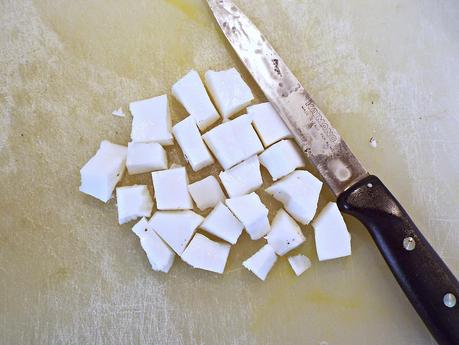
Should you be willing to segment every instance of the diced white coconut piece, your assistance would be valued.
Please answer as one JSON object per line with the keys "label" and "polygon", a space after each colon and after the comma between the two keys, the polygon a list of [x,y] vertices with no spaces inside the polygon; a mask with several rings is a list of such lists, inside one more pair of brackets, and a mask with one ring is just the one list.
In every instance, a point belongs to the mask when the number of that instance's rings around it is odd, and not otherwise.
{"label": "diced white coconut piece", "polygon": [[304,158],[296,144],[290,140],[283,140],[268,148],[258,157],[261,163],[268,171],[274,181],[289,174],[297,168],[304,167],[306,163]]}
{"label": "diced white coconut piece", "polygon": [[153,270],[167,273],[174,262],[175,254],[163,240],[157,235],[155,231],[148,229],[148,222],[144,216],[142,219],[133,226],[132,231],[139,237],[141,245],[147,256]]}
{"label": "diced white coconut piece", "polygon": [[273,248],[268,244],[262,247],[262,248],[249,258],[243,262],[243,266],[256,275],[260,279],[264,281],[277,260],[276,254]]}
{"label": "diced white coconut piece", "polygon": [[230,197],[240,196],[254,191],[262,186],[263,182],[260,170],[260,163],[257,155],[252,157],[227,170],[220,173],[219,176],[226,191]]}
{"label": "diced white coconut piece", "polygon": [[311,223],[314,228],[317,255],[320,261],[338,258],[351,255],[351,238],[343,218],[335,202],[329,202],[319,214],[316,219]]}
{"label": "diced white coconut piece", "polygon": [[106,203],[112,196],[113,191],[116,185],[121,179],[123,175],[125,167],[127,148],[124,146],[113,144],[105,140],[101,142],[98,152],[80,169],[81,183],[79,190],[84,193],[92,196]]}
{"label": "diced white coconut piece", "polygon": [[177,124],[173,127],[173,133],[183,153],[185,158],[190,164],[193,170],[197,171],[206,166],[213,164],[214,160],[207,147],[204,143],[194,119],[190,116],[189,116]]}
{"label": "diced white coconut piece", "polygon": [[243,225],[223,203],[219,203],[211,212],[205,219],[203,223],[201,224],[201,228],[209,233],[214,235],[232,244],[236,244],[237,241],[241,234],[244,227]]}
{"label": "diced white coconut piece", "polygon": [[216,242],[209,239],[204,235],[197,233],[184,251],[181,256],[182,260],[195,268],[201,269],[218,273],[223,273],[226,264],[230,249],[230,245],[225,243]]}
{"label": "diced white coconut piece", "polygon": [[148,143],[129,142],[128,145],[126,165],[129,173],[131,175],[149,172],[159,170],[167,169],[167,157],[166,152],[160,144],[154,142]]}
{"label": "diced white coconut piece", "polygon": [[188,191],[188,178],[184,167],[177,168],[153,172],[152,173],[152,177],[154,192],[158,210],[168,210],[193,209],[193,203]]}
{"label": "diced white coconut piece", "polygon": [[139,238],[144,235],[145,232],[147,232],[148,222],[146,218],[144,217],[142,217],[132,228],[132,230]]}
{"label": "diced white coconut piece", "polygon": [[294,219],[302,224],[308,224],[313,218],[316,212],[319,197],[322,186],[322,182],[305,170],[297,170],[286,176],[266,189],[265,191],[283,204],[285,209]]}
{"label": "diced white coconut piece", "polygon": [[133,142],[157,142],[163,145],[173,145],[173,138],[171,132],[171,120],[168,107],[167,95],[160,96],[130,103],[129,108],[133,118],[132,125],[131,138]]}
{"label": "diced white coconut piece", "polygon": [[197,125],[201,131],[204,131],[206,128],[219,119],[219,115],[215,107],[211,101],[203,84],[198,73],[194,70],[192,70],[175,83],[172,87],[172,93],[177,100],[184,106],[187,111],[195,120]]}
{"label": "diced white coconut piece", "polygon": [[221,188],[217,180],[214,176],[209,176],[205,178],[188,185],[189,192],[192,198],[195,202],[197,206],[200,210],[204,210],[208,208],[213,207],[219,203],[224,201],[226,197]]}
{"label": "diced white coconut piece", "polygon": [[204,218],[192,211],[186,210],[188,211],[156,211],[148,223],[148,230],[153,230],[180,256],[193,236],[197,228],[202,222]]}
{"label": "diced white coconut piece", "polygon": [[142,236],[140,240],[141,245],[146,254],[151,266],[153,270],[168,273],[170,269],[174,262],[175,254],[163,240],[153,231],[147,231],[146,235]]}
{"label": "diced white coconut piece", "polygon": [[268,217],[268,210],[262,202],[256,193],[252,192],[252,193],[245,195],[228,199],[226,200],[226,204],[228,207],[244,226],[252,240],[257,240],[263,237],[269,232],[270,228]]}
{"label": "diced white coconut piece", "polygon": [[263,151],[263,146],[252,125],[252,121],[251,117],[246,114],[244,114],[235,119],[230,122],[233,132],[236,136],[236,140],[238,141],[239,145],[238,145],[241,150],[243,154],[239,162],[244,160]]}
{"label": "diced white coconut piece", "polygon": [[140,221],[133,226],[132,231],[139,237],[140,243],[147,256],[148,259],[153,270],[167,273],[170,269],[174,261],[175,254],[169,247],[153,230],[149,230],[147,221],[144,216]]}
{"label": "diced white coconut piece", "polygon": [[116,190],[119,224],[123,224],[142,216],[149,217],[152,211],[153,203],[151,196],[146,185],[133,185],[135,186],[118,187]]}
{"label": "diced white coconut piece", "polygon": [[113,111],[112,114],[112,115],[120,117],[125,117],[125,115],[121,107],[119,108],[118,109]]}
{"label": "diced white coconut piece", "polygon": [[222,124],[205,133],[202,137],[222,167],[226,170],[246,159],[263,151],[263,146],[251,124],[251,119],[246,115],[242,115],[235,119]]}
{"label": "diced white coconut piece", "polygon": [[252,92],[239,73],[235,68],[233,68],[218,72],[210,70],[205,73],[205,81],[209,91],[216,105],[223,117],[227,119],[231,117],[240,110],[246,107],[254,98]]}
{"label": "diced white coconut piece", "polygon": [[307,256],[299,254],[299,255],[292,256],[288,257],[288,260],[292,268],[297,276],[299,276],[311,267],[311,262],[309,258]]}
{"label": "diced white coconut piece", "polygon": [[266,103],[257,104],[247,108],[247,112],[252,118],[253,124],[265,147],[267,147],[280,140],[283,139],[292,137],[292,134],[282,119],[270,103],[266,101]]}
{"label": "diced white coconut piece", "polygon": [[289,214],[282,209],[280,209],[277,213],[273,220],[271,224],[271,229],[266,238],[269,245],[275,250],[276,254],[281,256],[292,250],[300,245],[306,241],[306,239],[297,223],[295,221]]}

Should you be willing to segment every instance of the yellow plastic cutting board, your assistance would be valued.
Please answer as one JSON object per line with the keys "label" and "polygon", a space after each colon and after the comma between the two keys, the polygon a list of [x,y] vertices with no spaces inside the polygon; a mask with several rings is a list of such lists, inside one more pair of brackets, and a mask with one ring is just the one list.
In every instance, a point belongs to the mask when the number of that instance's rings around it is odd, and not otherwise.
{"label": "yellow plastic cutting board", "polygon": [[[297,279],[284,258],[280,259],[264,284],[240,266],[242,261],[263,245],[263,241],[251,242],[245,234],[232,250],[224,276],[191,269],[178,259],[168,275],[152,271],[129,225],[118,226],[114,199],[106,205],[79,192],[79,169],[94,152],[103,138],[122,144],[129,140],[131,117],[115,118],[110,112],[133,101],[169,92],[171,85],[192,67],[202,72],[237,66],[261,102],[263,98],[223,38],[203,0],[78,1],[46,0],[0,1],[0,345],[29,344],[206,344],[426,345],[434,342],[395,282],[365,229],[351,218],[346,218],[352,236],[353,256],[320,264],[316,258],[312,228],[304,227],[307,243],[293,253],[306,253],[314,261],[311,269]],[[368,169],[380,176],[409,211],[421,229],[455,273],[459,275],[459,39],[459,3],[455,1],[386,0],[382,1],[242,0],[237,3],[264,32]],[[170,97],[174,122],[186,116],[185,111]],[[151,183],[148,174],[123,179],[123,184]],[[170,162],[183,163],[180,150],[168,149]],[[280,205],[259,192],[273,214]],[[191,181],[218,170],[218,166],[190,176]],[[327,190],[321,198],[320,208],[332,197]],[[367,141],[374,136],[379,144],[373,149]]]}

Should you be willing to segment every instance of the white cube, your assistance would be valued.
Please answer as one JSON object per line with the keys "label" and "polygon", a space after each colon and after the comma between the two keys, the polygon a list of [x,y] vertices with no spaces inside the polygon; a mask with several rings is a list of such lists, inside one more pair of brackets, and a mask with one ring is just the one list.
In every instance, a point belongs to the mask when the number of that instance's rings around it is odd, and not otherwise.
{"label": "white cube", "polygon": [[147,217],[142,217],[131,229],[139,238],[144,235],[145,232],[147,232],[148,222],[149,221],[145,218]]}
{"label": "white cube", "polygon": [[226,197],[221,188],[217,180],[214,176],[209,176],[205,178],[188,185],[189,192],[192,198],[200,210],[204,210],[208,208],[213,207],[219,203],[224,201]]}
{"label": "white cube", "polygon": [[174,262],[175,254],[163,240],[153,231],[147,231],[148,234],[140,238],[140,242],[142,247],[146,254],[151,266],[153,270],[168,273],[170,269]]}
{"label": "white cube", "polygon": [[156,232],[177,254],[181,255],[184,250],[196,231],[197,227],[203,222],[203,217],[192,211],[156,211],[148,223],[148,230],[152,230]]}
{"label": "white cube", "polygon": [[271,229],[266,238],[269,245],[275,250],[276,254],[281,256],[292,250],[300,245],[306,241],[306,239],[297,223],[295,221],[290,215],[281,208],[277,213],[273,220],[271,224]]}
{"label": "white cube", "polygon": [[351,238],[343,218],[336,204],[337,203],[329,202],[313,222],[312,225],[314,227],[316,247],[317,254],[320,261],[333,259],[351,255]]}
{"label": "white cube", "polygon": [[177,124],[173,128],[173,133],[184,155],[185,160],[189,162],[193,170],[197,171],[204,167],[209,166],[215,162],[203,140],[193,117],[189,116]]}
{"label": "white cube", "polygon": [[205,81],[208,89],[217,107],[224,118],[229,118],[239,111],[246,107],[254,98],[252,92],[239,73],[234,67],[230,69],[216,72],[211,70],[205,73]]}
{"label": "white cube", "polygon": [[130,175],[139,174],[159,170],[167,169],[167,157],[166,152],[160,144],[154,142],[146,143],[130,142],[128,145],[126,166]]}
{"label": "white cube", "polygon": [[254,105],[247,108],[247,113],[253,118],[253,124],[265,147],[267,147],[280,140],[283,139],[292,137],[292,134],[270,102],[263,103]]}
{"label": "white cube", "polygon": [[153,172],[152,173],[152,178],[156,202],[158,210],[172,210],[193,209],[193,203],[188,191],[188,178],[184,167],[177,168]]}
{"label": "white cube", "polygon": [[152,211],[153,203],[151,196],[146,185],[133,185],[135,186],[118,187],[116,190],[119,224],[123,224],[140,217],[149,217]]}
{"label": "white cube", "polygon": [[139,222],[135,224],[132,230],[139,237],[141,245],[146,254],[151,266],[153,270],[167,273],[170,269],[174,261],[175,254],[153,230],[148,230],[148,223],[146,219],[142,218]]}
{"label": "white cube", "polygon": [[232,198],[226,200],[226,204],[228,207],[244,226],[252,240],[257,240],[263,237],[269,232],[270,228],[268,217],[268,210],[262,202],[256,193],[251,193],[249,194]]}
{"label": "white cube", "polygon": [[283,140],[266,149],[259,157],[261,163],[268,171],[274,181],[287,175],[298,168],[304,167],[306,163],[304,157],[296,144],[291,140]]}
{"label": "white cube", "polygon": [[216,242],[209,239],[204,235],[197,233],[184,251],[181,256],[182,260],[192,266],[192,267],[209,271],[222,274],[226,264],[230,249],[230,245],[228,244]]}
{"label": "white cube", "polygon": [[240,236],[244,227],[243,225],[223,203],[219,203],[211,212],[205,219],[201,225],[201,228],[209,233],[214,235],[232,244],[235,244]]}
{"label": "white cube", "polygon": [[243,262],[243,266],[256,275],[260,279],[264,281],[277,260],[276,254],[273,248],[268,244],[262,247],[262,248],[249,258]]}
{"label": "white cube", "polygon": [[173,145],[173,138],[171,132],[171,120],[168,107],[167,95],[160,96],[130,103],[129,108],[133,117],[131,135],[132,142],[157,142],[163,145]]}
{"label": "white cube", "polygon": [[299,255],[292,256],[288,257],[288,260],[292,268],[297,276],[299,276],[311,267],[311,262],[309,258],[307,256],[299,254]]}
{"label": "white cube", "polygon": [[209,126],[220,118],[220,117],[215,107],[211,101],[203,84],[198,73],[194,70],[192,70],[175,83],[172,87],[172,93],[177,100],[184,106],[187,111],[195,120],[200,130],[203,131]]}
{"label": "white cube", "polygon": [[243,115],[233,120],[223,123],[209,131],[202,136],[204,140],[222,167],[226,170],[246,159],[263,151],[263,146],[251,124],[251,119],[247,115]]}
{"label": "white cube", "polygon": [[81,180],[81,184],[79,190],[84,193],[92,196],[106,203],[112,196],[113,191],[117,183],[121,180],[125,168],[127,148],[124,146],[113,144],[108,141],[102,141],[97,152],[80,170]]}
{"label": "white cube", "polygon": [[283,204],[285,209],[294,219],[302,224],[308,224],[313,218],[316,212],[318,202],[321,188],[322,188],[322,182],[305,170],[297,170],[276,182],[265,190],[265,191]]}
{"label": "white cube", "polygon": [[239,196],[253,192],[262,186],[263,182],[260,169],[260,163],[257,155],[250,158],[227,170],[220,173],[219,177],[228,195],[231,197]]}

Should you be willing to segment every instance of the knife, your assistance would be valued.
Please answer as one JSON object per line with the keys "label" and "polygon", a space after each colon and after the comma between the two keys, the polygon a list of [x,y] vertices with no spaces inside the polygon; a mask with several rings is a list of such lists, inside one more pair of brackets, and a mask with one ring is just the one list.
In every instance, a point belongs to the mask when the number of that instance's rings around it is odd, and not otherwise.
{"label": "knife", "polygon": [[265,37],[231,0],[208,0],[208,4],[225,36],[255,81],[289,128],[299,146],[337,198],[337,203],[341,211],[359,219],[367,228],[396,279],[417,312],[440,345],[459,345],[459,307],[456,300],[459,296],[459,282],[421,233],[402,206],[381,181],[375,175],[370,175],[354,155],[341,137]]}

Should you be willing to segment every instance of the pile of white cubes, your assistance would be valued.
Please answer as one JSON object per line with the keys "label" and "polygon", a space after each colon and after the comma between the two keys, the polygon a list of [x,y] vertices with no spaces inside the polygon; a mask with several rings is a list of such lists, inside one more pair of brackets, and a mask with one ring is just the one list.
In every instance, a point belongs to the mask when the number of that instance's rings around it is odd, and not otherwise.
{"label": "pile of white cubes", "polygon": [[[223,274],[232,245],[236,245],[244,229],[252,240],[267,240],[260,249],[243,262],[243,266],[264,281],[279,256],[285,255],[305,242],[306,238],[299,225],[313,223],[316,249],[319,261],[351,255],[351,239],[343,219],[335,203],[329,203],[315,218],[322,182],[305,170],[305,157],[292,139],[292,133],[269,102],[249,106],[254,95],[235,68],[223,71],[209,71],[205,73],[205,86],[197,72],[192,70],[172,86],[172,94],[183,106],[190,116],[173,125],[170,117],[167,94],[130,103],[129,108],[132,118],[131,142],[124,146],[102,140],[98,152],[82,167],[80,191],[107,203],[116,189],[119,224],[141,219],[131,228],[138,238],[154,271],[169,272],[176,255],[193,267]],[[218,162],[221,172],[190,183],[185,167],[169,164],[165,146],[173,145],[175,139],[193,172]],[[116,187],[126,170],[129,175],[151,173],[154,198],[150,193],[147,185],[139,185]],[[304,254],[287,257],[296,275],[300,275],[311,266],[311,261]],[[284,206],[276,212],[271,224],[268,217],[269,211],[258,196],[260,192],[269,194]],[[266,169],[274,182],[263,191],[259,191],[263,184],[261,169]],[[194,207],[206,213],[206,218],[193,211]],[[125,116],[120,108],[112,114],[118,116]],[[244,108],[247,113],[236,117]],[[205,234],[210,234],[219,241],[211,239]]]}

